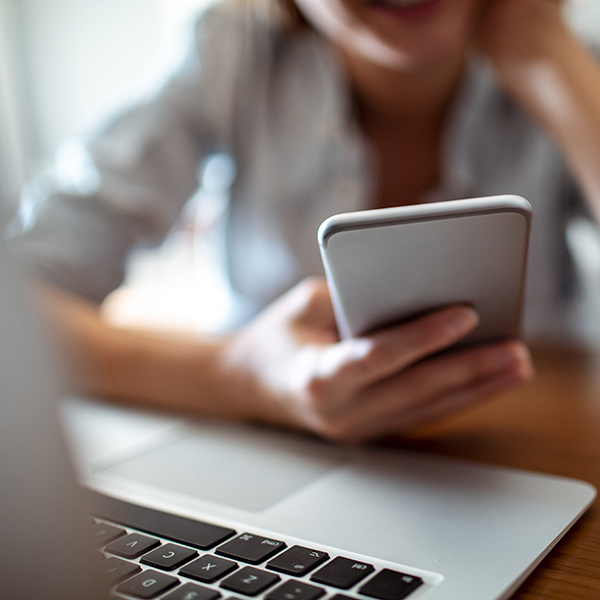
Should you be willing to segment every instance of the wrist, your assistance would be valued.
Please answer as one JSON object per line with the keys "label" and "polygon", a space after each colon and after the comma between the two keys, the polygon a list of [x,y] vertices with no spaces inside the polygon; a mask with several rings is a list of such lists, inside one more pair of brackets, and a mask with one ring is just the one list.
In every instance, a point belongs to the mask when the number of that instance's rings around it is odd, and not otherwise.
{"label": "wrist", "polygon": [[572,46],[579,43],[564,19],[560,2],[556,0],[492,0],[483,20],[480,30],[480,49],[489,60],[501,84],[511,93],[519,92],[522,86],[527,86],[529,76],[542,68],[552,68],[553,65],[560,64],[571,51]]}
{"label": "wrist", "polygon": [[217,382],[220,401],[238,419],[286,426],[292,424],[281,400],[285,393],[269,375],[269,354],[256,339],[257,335],[262,337],[261,332],[250,326],[221,339],[213,356],[213,367]]}
{"label": "wrist", "polygon": [[581,64],[595,63],[589,52],[571,32],[566,31],[548,43],[537,45],[535,51],[512,56],[499,61],[492,60],[492,67],[500,86],[536,120],[543,126],[553,131],[558,123],[563,120],[566,108],[565,103],[570,96],[573,85],[580,78]]}
{"label": "wrist", "polygon": [[543,39],[533,41],[525,47],[513,49],[500,55],[488,54],[492,68],[502,86],[510,93],[519,97],[536,93],[538,74],[545,72],[559,72],[571,63],[572,68],[577,68],[576,64],[571,61],[573,50],[581,43],[564,27],[551,40],[544,36]]}

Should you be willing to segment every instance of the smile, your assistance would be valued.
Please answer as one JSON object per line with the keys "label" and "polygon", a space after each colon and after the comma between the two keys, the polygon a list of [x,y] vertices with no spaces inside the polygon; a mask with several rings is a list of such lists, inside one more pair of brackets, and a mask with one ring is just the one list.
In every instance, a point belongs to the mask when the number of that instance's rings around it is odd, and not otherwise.
{"label": "smile", "polygon": [[413,7],[430,3],[433,0],[369,0],[369,5],[374,6],[388,8],[404,8]]}
{"label": "smile", "polygon": [[379,11],[383,11],[390,16],[404,20],[407,19],[419,19],[430,15],[443,0],[367,0],[368,6]]}

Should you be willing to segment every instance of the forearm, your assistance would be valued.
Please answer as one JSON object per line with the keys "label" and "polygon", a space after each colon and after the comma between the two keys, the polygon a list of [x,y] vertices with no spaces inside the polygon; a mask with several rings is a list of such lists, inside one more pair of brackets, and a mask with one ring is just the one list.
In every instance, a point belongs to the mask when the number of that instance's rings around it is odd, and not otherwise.
{"label": "forearm", "polygon": [[566,160],[581,188],[593,214],[600,222],[600,68],[593,55],[571,35],[566,35],[562,40],[551,40],[547,56],[515,71],[514,93],[522,103],[550,134],[561,149]]}
{"label": "forearm", "polygon": [[600,221],[600,68],[595,58],[570,29],[562,16],[560,0],[493,0],[482,28],[482,49],[488,55],[500,83],[513,98],[528,111],[556,142],[589,203],[592,211]]}
{"label": "forearm", "polygon": [[112,400],[231,419],[250,418],[250,408],[239,401],[240,395],[234,389],[235,383],[226,371],[221,355],[225,340],[221,338],[205,339],[126,329],[109,325],[94,306],[45,286],[40,291],[42,308],[57,340],[61,350],[67,383],[76,391]]}
{"label": "forearm", "polygon": [[438,354],[472,331],[477,323],[477,314],[470,308],[457,305],[366,337],[339,341],[327,283],[320,279],[304,281],[277,300],[241,330],[225,338],[202,341],[109,327],[95,307],[54,290],[43,290],[42,305],[61,342],[72,382],[79,390],[106,398],[230,419],[251,420],[308,430],[330,439],[356,442],[408,431],[434,419],[478,403],[531,377],[532,369],[526,349],[515,340],[443,355]]}

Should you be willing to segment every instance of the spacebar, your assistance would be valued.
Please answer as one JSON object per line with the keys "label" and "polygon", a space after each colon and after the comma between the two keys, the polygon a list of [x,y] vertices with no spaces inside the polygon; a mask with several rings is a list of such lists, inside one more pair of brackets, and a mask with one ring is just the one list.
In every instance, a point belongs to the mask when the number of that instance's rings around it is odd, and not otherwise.
{"label": "spacebar", "polygon": [[104,519],[181,543],[203,550],[209,549],[237,533],[235,530],[175,515],[133,504],[103,495],[93,491],[85,490],[92,516]]}

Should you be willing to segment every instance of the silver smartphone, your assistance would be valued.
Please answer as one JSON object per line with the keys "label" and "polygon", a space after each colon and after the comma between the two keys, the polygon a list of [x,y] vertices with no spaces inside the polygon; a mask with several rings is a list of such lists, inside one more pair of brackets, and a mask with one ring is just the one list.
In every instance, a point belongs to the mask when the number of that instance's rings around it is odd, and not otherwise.
{"label": "silver smartphone", "polygon": [[326,218],[318,230],[318,240],[341,338],[357,336],[449,305],[466,304],[473,306],[480,316],[480,325],[461,343],[473,343],[519,336],[532,209],[528,201],[519,196],[504,195],[345,213]]}

